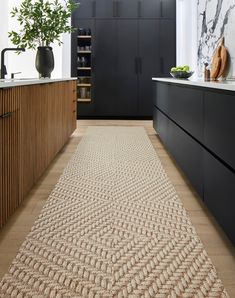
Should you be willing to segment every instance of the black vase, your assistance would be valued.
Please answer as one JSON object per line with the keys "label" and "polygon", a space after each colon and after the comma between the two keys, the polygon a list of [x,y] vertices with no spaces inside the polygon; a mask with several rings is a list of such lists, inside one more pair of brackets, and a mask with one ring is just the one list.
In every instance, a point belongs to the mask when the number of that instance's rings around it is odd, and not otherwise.
{"label": "black vase", "polygon": [[41,46],[37,48],[36,60],[35,65],[38,72],[40,78],[50,78],[51,76],[51,72],[53,71],[54,67],[54,57],[52,47],[46,46]]}

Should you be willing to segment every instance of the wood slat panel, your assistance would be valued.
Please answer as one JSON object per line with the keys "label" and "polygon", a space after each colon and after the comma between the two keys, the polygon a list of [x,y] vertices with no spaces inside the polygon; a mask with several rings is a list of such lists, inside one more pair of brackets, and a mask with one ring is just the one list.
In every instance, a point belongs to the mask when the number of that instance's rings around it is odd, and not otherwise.
{"label": "wood slat panel", "polygon": [[53,83],[10,88],[0,90],[0,116],[11,111],[13,113],[8,117],[0,118],[0,227],[2,227],[8,218],[19,205],[59,151],[64,145],[76,127],[76,81],[66,81]]}
{"label": "wood slat panel", "polygon": [[[20,126],[19,124],[20,120],[19,103],[21,95],[21,90],[17,86],[16,88],[2,89],[0,91],[0,151],[0,205],[1,210],[0,213],[0,226],[1,228],[7,219],[18,206],[19,202],[19,162]],[[10,113],[8,117],[6,113]]]}

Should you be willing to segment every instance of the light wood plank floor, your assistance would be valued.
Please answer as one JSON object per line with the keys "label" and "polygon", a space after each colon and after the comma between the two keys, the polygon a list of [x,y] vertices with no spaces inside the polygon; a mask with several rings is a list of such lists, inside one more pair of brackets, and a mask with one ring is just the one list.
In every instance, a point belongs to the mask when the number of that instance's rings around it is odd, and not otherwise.
{"label": "light wood plank floor", "polygon": [[109,125],[114,126],[118,125],[131,126],[144,126],[160,158],[165,169],[176,189],[199,235],[221,278],[231,297],[235,297],[235,249],[231,244],[206,207],[201,203],[200,199],[190,186],[187,180],[164,148],[152,127],[152,121],[146,121],[108,120],[79,120],[77,129],[65,147],[61,151],[52,163],[46,172],[30,193],[21,206],[9,220],[0,232],[0,278],[6,273],[21,244],[25,238],[38,215],[47,198],[77,146],[87,127],[94,125]]}

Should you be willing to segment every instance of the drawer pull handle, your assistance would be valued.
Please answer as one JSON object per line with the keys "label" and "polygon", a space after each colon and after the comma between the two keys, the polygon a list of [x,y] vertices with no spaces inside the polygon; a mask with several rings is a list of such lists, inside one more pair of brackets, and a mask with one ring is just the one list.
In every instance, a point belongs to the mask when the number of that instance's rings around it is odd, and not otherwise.
{"label": "drawer pull handle", "polygon": [[13,112],[9,112],[2,114],[0,117],[1,118],[3,118],[1,119],[7,118],[13,115]]}

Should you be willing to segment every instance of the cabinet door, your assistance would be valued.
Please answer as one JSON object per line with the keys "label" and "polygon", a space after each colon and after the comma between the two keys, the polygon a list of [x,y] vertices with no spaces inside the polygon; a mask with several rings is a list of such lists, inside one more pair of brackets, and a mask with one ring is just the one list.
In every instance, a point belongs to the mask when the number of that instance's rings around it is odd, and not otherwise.
{"label": "cabinet door", "polygon": [[139,1],[140,11],[140,17],[145,18],[157,18],[161,17],[161,1],[159,0],[141,0],[143,1]]}
{"label": "cabinet door", "polygon": [[234,139],[235,131],[234,112],[235,108],[235,96],[232,94],[227,94],[220,92],[206,92],[205,95],[205,143],[206,147],[212,151],[223,160],[228,164],[235,170],[235,143]]}
{"label": "cabinet door", "polygon": [[138,18],[139,14],[139,1],[137,0],[118,0],[120,1],[116,1],[116,17],[127,18]]}
{"label": "cabinet door", "polygon": [[21,91],[20,87],[13,87],[15,88],[4,89],[0,90],[0,227],[2,227],[8,218],[14,211],[18,206],[20,202],[19,191],[19,181],[20,177],[19,172],[20,150],[20,120],[19,103],[21,95]]}
{"label": "cabinet door", "polygon": [[154,104],[155,106],[166,114],[168,115],[169,111],[169,96],[171,85],[167,83],[157,82],[156,83],[156,88],[155,92],[156,96],[155,97]]}
{"label": "cabinet door", "polygon": [[174,84],[172,84],[169,89],[169,104],[167,113],[171,119],[173,119],[175,122],[189,133],[203,143],[203,92],[200,90],[195,88],[182,86],[177,86]]}
{"label": "cabinet door", "polygon": [[200,144],[199,144],[180,128],[175,124],[171,121],[169,121],[168,147],[170,152],[188,177],[190,181],[197,191],[202,198],[203,196],[203,149]]}
{"label": "cabinet door", "polygon": [[154,106],[154,128],[157,133],[158,133],[160,138],[164,144],[168,147],[169,131],[169,119],[162,113],[156,108]]}
{"label": "cabinet door", "polygon": [[80,1],[75,1],[79,3],[79,7],[77,8],[73,14],[73,17],[81,19],[82,18],[90,18],[95,17],[96,6],[96,2],[93,0],[78,0]]}
{"label": "cabinet door", "polygon": [[158,20],[139,20],[139,54],[140,58],[139,65],[139,116],[152,116],[153,92],[152,77],[156,77],[159,76],[159,22]]}
{"label": "cabinet door", "polygon": [[95,16],[98,18],[112,18],[116,16],[116,10],[117,4],[116,6],[116,1],[110,0],[96,0]]}
{"label": "cabinet door", "polygon": [[30,86],[23,86],[22,88],[23,96],[21,102],[21,136],[22,140],[20,151],[21,149],[21,153],[20,164],[21,162],[20,170],[20,174],[21,178],[20,187],[21,196],[23,199],[30,190],[35,182],[35,164],[36,158],[35,154],[36,148],[36,126],[38,127],[38,124],[36,125],[36,115],[35,106],[37,105],[37,101],[38,97],[35,91],[39,91],[38,90],[35,85]]}
{"label": "cabinet door", "polygon": [[234,218],[235,202],[234,198],[235,190],[235,174],[228,169],[221,163],[216,159],[209,153],[205,151],[204,154],[204,200],[206,204],[221,225],[232,241],[235,245],[235,216]]}
{"label": "cabinet door", "polygon": [[138,81],[136,59],[138,55],[138,20],[117,20],[117,38],[118,42],[117,49],[118,54],[117,59],[117,70],[115,83],[116,83],[117,100],[115,106],[114,115],[119,116],[134,116],[138,115]]}
{"label": "cabinet door", "polygon": [[170,18],[175,19],[176,17],[176,0],[161,0],[160,7],[161,5],[160,9],[161,13],[161,17],[166,18]]}
{"label": "cabinet door", "polygon": [[169,77],[170,68],[176,65],[176,29],[175,20],[171,20],[167,19],[165,20],[160,20],[160,37],[159,41],[160,45],[160,57],[159,61],[160,65],[160,75],[163,77]]}
{"label": "cabinet door", "polygon": [[94,63],[95,81],[94,85],[95,103],[95,114],[98,116],[108,116],[114,114],[116,110],[117,100],[116,84],[117,68],[117,20],[96,20],[96,27],[95,50]]}
{"label": "cabinet door", "polygon": [[47,146],[45,145],[45,141],[49,140],[49,133],[48,129],[50,118],[48,107],[48,90],[49,84],[42,84],[40,85],[35,85],[30,87],[34,96],[34,100],[35,104],[34,108],[35,114],[36,132],[35,139],[35,167],[34,171],[36,181],[40,177],[46,168],[49,163],[49,160]]}

